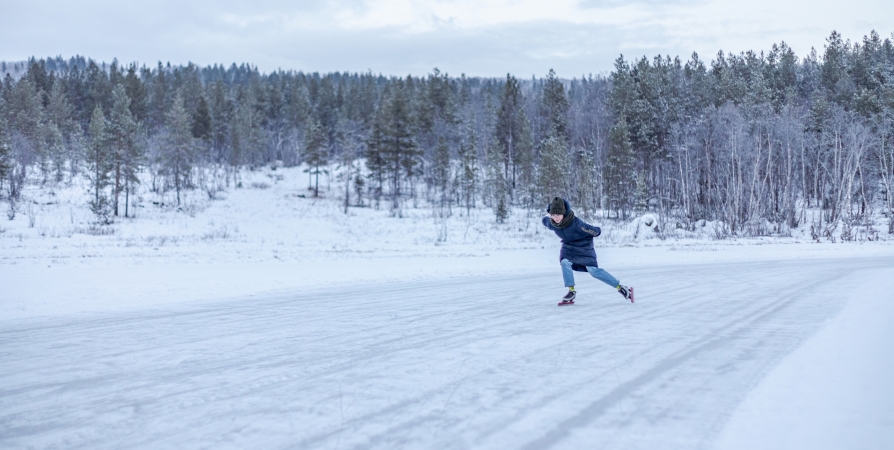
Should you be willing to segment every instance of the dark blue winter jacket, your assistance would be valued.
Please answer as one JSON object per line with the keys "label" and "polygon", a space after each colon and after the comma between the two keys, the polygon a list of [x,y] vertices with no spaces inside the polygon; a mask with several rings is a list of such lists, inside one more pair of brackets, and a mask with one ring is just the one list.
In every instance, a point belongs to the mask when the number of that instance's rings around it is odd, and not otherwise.
{"label": "dark blue winter jacket", "polygon": [[[575,216],[569,224],[561,228],[550,219],[549,215],[542,218],[543,225],[555,232],[562,242],[560,254],[560,260],[567,259],[571,261],[573,270],[582,272],[586,272],[586,266],[598,267],[597,258],[594,247],[593,238],[601,235],[601,229],[588,224],[579,218]],[[573,213],[567,200],[563,200],[566,212],[565,217]]]}

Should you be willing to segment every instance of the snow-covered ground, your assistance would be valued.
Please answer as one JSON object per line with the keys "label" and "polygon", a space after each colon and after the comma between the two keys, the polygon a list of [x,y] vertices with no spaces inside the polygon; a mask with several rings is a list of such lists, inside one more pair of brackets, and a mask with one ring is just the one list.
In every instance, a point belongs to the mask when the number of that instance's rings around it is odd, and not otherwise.
{"label": "snow-covered ground", "polygon": [[401,219],[372,208],[352,208],[345,216],[336,198],[312,199],[300,171],[268,170],[245,174],[245,189],[229,190],[223,200],[209,201],[191,192],[180,208],[153,205],[172,200],[145,195],[134,219],[120,219],[106,235],[91,230],[82,188],[57,189],[53,195],[29,191],[31,203],[11,221],[0,224],[0,448],[280,448],[894,448],[894,318],[894,246],[889,242],[811,243],[809,237],[720,241],[697,235],[681,240],[663,240],[634,224],[609,224],[596,246],[602,266],[637,289],[637,303],[630,304],[599,282],[578,273],[579,299],[575,307],[555,307],[563,289],[557,262],[558,240],[523,211],[514,211],[507,225],[494,225],[491,211],[453,212],[445,242],[429,209],[407,207]]}

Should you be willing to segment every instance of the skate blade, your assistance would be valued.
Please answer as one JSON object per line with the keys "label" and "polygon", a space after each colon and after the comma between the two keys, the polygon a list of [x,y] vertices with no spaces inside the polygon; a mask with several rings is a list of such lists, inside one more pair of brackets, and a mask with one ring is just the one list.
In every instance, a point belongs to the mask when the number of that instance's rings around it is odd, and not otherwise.
{"label": "skate blade", "polygon": [[572,302],[560,302],[559,301],[558,306],[562,306],[573,305],[574,303],[574,301],[570,301]]}

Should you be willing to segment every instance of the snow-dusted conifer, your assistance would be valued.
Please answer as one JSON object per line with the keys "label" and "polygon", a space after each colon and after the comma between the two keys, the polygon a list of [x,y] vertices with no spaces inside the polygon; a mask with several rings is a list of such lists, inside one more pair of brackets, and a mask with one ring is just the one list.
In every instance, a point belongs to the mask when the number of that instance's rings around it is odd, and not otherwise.
{"label": "snow-dusted conifer", "polygon": [[5,116],[5,103],[1,97],[0,100],[0,190],[4,189],[4,184],[12,166],[11,159],[11,149],[10,147]]}
{"label": "snow-dusted conifer", "polygon": [[603,168],[604,191],[609,208],[615,210],[619,216],[626,217],[631,208],[635,189],[634,165],[635,161],[633,150],[627,135],[628,131],[625,118],[622,116],[619,121],[611,130],[609,140],[609,146]]}
{"label": "snow-dusted conifer", "polygon": [[112,106],[107,125],[108,141],[114,164],[113,209],[115,217],[119,215],[119,198],[121,193],[125,192],[125,216],[128,215],[129,196],[132,185],[139,183],[137,173],[142,162],[142,144],[138,139],[138,125],[133,119],[130,109],[130,100],[123,85],[119,84],[112,89]]}
{"label": "snow-dusted conifer", "polygon": [[108,196],[107,189],[113,182],[112,174],[114,167],[113,155],[110,150],[106,120],[101,108],[96,105],[91,119],[88,133],[89,143],[85,156],[86,170],[85,174],[90,182],[90,188],[91,198],[88,204],[98,223],[103,224],[111,223],[112,216],[111,203]]}
{"label": "snow-dusted conifer", "polygon": [[383,193],[386,165],[383,152],[381,151],[384,138],[383,127],[382,122],[384,118],[377,116],[373,123],[371,131],[366,143],[366,163],[369,178],[372,182],[369,188],[371,197],[375,200],[375,207],[377,210]]}
{"label": "snow-dusted conifer", "polygon": [[532,164],[530,138],[528,125],[524,110],[524,98],[521,93],[520,84],[516,78],[508,74],[500,98],[500,105],[497,111],[495,134],[499,150],[498,154],[502,163],[503,179],[507,180],[508,196],[510,201],[516,198],[517,179],[520,170],[526,172],[531,169],[530,164]]}
{"label": "snow-dusted conifer", "polygon": [[461,204],[465,207],[467,216],[476,205],[478,185],[478,151],[477,142],[478,138],[472,125],[475,117],[471,117],[466,121],[465,130],[459,148],[459,165],[456,177],[456,183],[460,197]]}
{"label": "snow-dusted conifer", "polygon": [[303,158],[308,167],[304,170],[309,174],[309,183],[312,179],[312,186],[315,198],[319,196],[319,176],[328,172],[325,167],[328,162],[328,150],[326,147],[327,138],[324,130],[319,121],[313,116],[309,121],[305,133]]}
{"label": "snow-dusted conifer", "polygon": [[379,151],[385,162],[386,172],[389,179],[391,203],[391,214],[400,215],[401,198],[404,194],[403,189],[405,180],[412,179],[419,161],[420,151],[414,137],[414,126],[411,114],[411,107],[408,91],[412,92],[412,86],[397,78],[392,84],[386,103],[379,109],[382,116],[382,138],[379,144]]}
{"label": "snow-dusted conifer", "polygon": [[177,204],[181,205],[181,191],[190,187],[191,173],[194,165],[196,144],[191,131],[191,117],[184,107],[182,98],[177,94],[171,108],[166,115],[166,133],[161,154],[161,165],[170,185],[176,190]]}
{"label": "snow-dusted conifer", "polygon": [[540,110],[542,121],[542,129],[547,138],[554,137],[560,139],[567,139],[568,135],[567,130],[567,117],[569,106],[568,99],[565,92],[564,86],[557,76],[554,70],[550,69],[549,73],[543,83],[543,89]]}
{"label": "snow-dusted conifer", "polygon": [[552,134],[540,145],[540,163],[538,173],[538,182],[541,198],[545,200],[555,196],[566,197],[567,193],[566,191],[569,180],[569,169],[567,159],[567,146],[564,139],[557,134]]}

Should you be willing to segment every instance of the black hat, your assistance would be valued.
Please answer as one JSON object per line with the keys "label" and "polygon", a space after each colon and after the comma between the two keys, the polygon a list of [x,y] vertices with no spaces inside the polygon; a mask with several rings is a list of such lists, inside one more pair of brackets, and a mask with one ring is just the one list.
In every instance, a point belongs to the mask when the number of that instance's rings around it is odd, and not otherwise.
{"label": "black hat", "polygon": [[549,206],[549,214],[558,214],[565,215],[566,211],[565,207],[565,203],[562,198],[558,197],[554,197]]}

